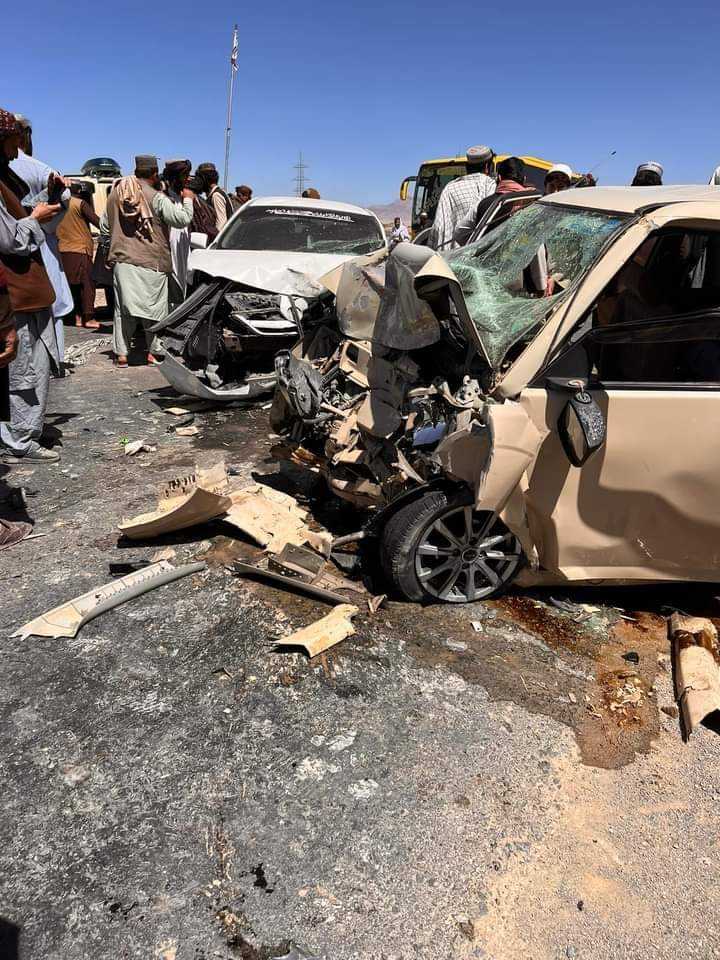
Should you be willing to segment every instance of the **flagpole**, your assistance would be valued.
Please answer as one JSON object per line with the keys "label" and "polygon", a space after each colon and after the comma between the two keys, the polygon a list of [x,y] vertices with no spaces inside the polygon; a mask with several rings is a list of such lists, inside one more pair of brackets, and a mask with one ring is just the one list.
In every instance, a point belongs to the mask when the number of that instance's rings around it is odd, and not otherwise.
{"label": "flagpole", "polygon": [[237,53],[238,51],[237,24],[235,24],[233,34],[233,43],[230,61],[230,73],[228,99],[227,119],[225,135],[225,156],[223,182],[223,188],[227,193],[232,120],[232,111],[234,87],[235,76],[237,69]]}

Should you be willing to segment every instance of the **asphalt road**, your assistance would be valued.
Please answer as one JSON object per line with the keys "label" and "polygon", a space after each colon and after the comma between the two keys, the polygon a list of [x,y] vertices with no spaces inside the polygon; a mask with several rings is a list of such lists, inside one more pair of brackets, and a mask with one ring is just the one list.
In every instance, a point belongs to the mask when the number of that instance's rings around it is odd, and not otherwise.
{"label": "asphalt road", "polygon": [[[670,678],[664,668],[664,604],[699,610],[713,606],[712,591],[564,591],[562,598],[598,607],[579,625],[545,595],[514,594],[501,603],[425,610],[394,602],[358,618],[358,633],[318,660],[273,651],[273,639],[326,613],[323,605],[234,577],[226,568],[228,557],[258,553],[214,524],[143,546],[118,544],[117,521],[152,508],[161,482],[219,454],[248,478],[256,471],[277,480],[265,410],[239,409],[197,414],[198,438],[181,438],[167,432],[174,419],[162,411],[172,396],[156,369],[116,371],[102,351],[64,380],[52,383],[49,423],[63,446],[60,465],[12,469],[3,480],[27,487],[30,512],[45,535],[0,554],[0,783],[0,956],[26,960],[271,958],[289,953],[338,960],[578,958],[653,960],[720,956],[717,814],[720,802],[720,739],[705,728],[683,745],[676,721],[658,708],[672,705]],[[180,562],[200,555],[209,561],[206,571],[148,594],[94,620],[72,640],[10,639],[14,628],[59,603],[108,581],[111,561],[143,559],[170,543]],[[122,438],[146,439],[157,451],[125,457]],[[639,703],[621,703],[628,679],[641,694]],[[329,511],[329,522],[351,526],[352,518]],[[621,658],[631,650],[640,656],[636,668]]]}

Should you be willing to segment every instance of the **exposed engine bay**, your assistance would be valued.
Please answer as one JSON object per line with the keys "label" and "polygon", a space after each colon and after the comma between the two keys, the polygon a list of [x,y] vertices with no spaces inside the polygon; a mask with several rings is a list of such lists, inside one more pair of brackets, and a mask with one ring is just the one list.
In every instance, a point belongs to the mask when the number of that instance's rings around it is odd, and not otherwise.
{"label": "exposed engine bay", "polygon": [[[378,506],[390,502],[410,488],[452,473],[448,452],[455,447],[458,434],[488,430],[485,414],[487,400],[481,385],[489,373],[476,353],[469,361],[467,347],[446,340],[415,351],[397,351],[367,340],[339,340],[335,332],[322,327],[305,347],[302,359],[285,349],[276,358],[277,387],[270,418],[274,430],[285,438],[282,451],[288,458],[320,472],[336,495],[359,506]],[[334,350],[326,349],[334,339]]]}

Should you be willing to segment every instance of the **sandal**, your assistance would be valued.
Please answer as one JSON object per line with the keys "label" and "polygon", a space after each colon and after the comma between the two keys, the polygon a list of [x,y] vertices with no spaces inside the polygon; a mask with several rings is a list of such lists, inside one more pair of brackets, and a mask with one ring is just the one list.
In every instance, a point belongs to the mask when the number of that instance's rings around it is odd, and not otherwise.
{"label": "sandal", "polygon": [[82,326],[85,329],[94,330],[98,330],[101,328],[101,324],[97,321],[93,320],[83,321]]}
{"label": "sandal", "polygon": [[31,533],[32,529],[32,525],[25,522],[12,522],[0,519],[0,549],[10,547],[21,541]]}
{"label": "sandal", "polygon": [[117,355],[114,360],[115,367],[124,368],[128,368],[128,360],[127,356]]}

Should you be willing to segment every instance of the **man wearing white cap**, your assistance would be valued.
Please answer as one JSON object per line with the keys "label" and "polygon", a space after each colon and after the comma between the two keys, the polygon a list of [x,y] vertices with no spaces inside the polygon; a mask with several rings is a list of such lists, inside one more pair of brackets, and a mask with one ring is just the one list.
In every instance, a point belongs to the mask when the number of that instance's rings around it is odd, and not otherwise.
{"label": "man wearing white cap", "polygon": [[638,166],[633,180],[631,186],[662,186],[663,167],[660,163],[654,162],[646,162]]}
{"label": "man wearing white cap", "polygon": [[495,155],[491,148],[484,146],[473,146],[467,152],[467,164],[468,174],[447,184],[440,197],[433,225],[427,245],[441,252],[457,247],[453,237],[456,227],[467,214],[476,209],[480,201],[495,193],[496,183],[492,175]]}
{"label": "man wearing white cap", "polygon": [[547,195],[564,190],[569,189],[572,183],[573,172],[571,168],[566,164],[559,163],[554,165],[547,171],[544,181],[544,193]]}

